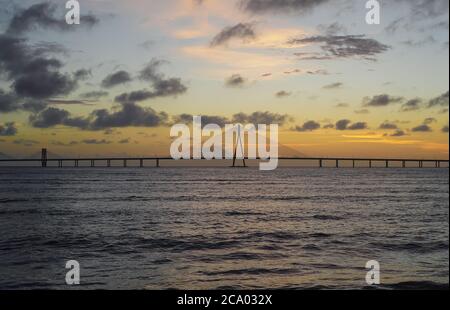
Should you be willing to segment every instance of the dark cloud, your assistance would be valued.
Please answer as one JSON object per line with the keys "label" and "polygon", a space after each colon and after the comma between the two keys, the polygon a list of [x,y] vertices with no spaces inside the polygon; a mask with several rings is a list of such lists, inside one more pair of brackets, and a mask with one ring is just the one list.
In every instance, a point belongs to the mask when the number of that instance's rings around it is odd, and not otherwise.
{"label": "dark cloud", "polygon": [[444,133],[449,133],[449,126],[447,125],[445,126],[440,130]]}
{"label": "dark cloud", "polygon": [[406,132],[405,132],[402,130],[397,130],[393,133],[388,135],[388,136],[393,137],[402,137],[407,135]]}
{"label": "dark cloud", "polygon": [[101,145],[110,144],[113,142],[104,139],[100,140],[94,139],[86,139],[81,141],[82,143],[90,145]]}
{"label": "dark cloud", "polygon": [[[168,62],[163,60],[153,59],[139,72],[138,78],[143,81],[150,82],[152,85],[152,90],[147,90],[135,91],[131,93],[125,93],[115,98],[117,102],[132,102],[161,97],[166,97],[182,95],[187,92],[188,88],[185,86],[180,78],[167,78],[161,73],[159,71],[160,66]],[[135,100],[132,99],[134,96]]]}
{"label": "dark cloud", "polygon": [[281,91],[280,91],[275,94],[276,97],[279,98],[283,98],[291,96],[292,93],[287,91],[283,91],[285,90]]}
{"label": "dark cloud", "polygon": [[76,71],[75,71],[73,75],[75,80],[86,80],[90,77],[92,76],[92,71],[88,69],[80,69]]}
{"label": "dark cloud", "polygon": [[124,93],[115,97],[115,101],[120,103],[133,102],[138,102],[146,100],[153,97],[153,93],[149,91],[145,90],[140,90],[142,91],[135,91],[128,93]]}
{"label": "dark cloud", "polygon": [[428,125],[427,124],[423,124],[423,125],[418,126],[412,129],[412,132],[432,132],[432,128]]}
{"label": "dark cloud", "polygon": [[343,34],[347,33],[347,31],[346,27],[341,24],[337,22],[327,25],[322,24],[317,27],[319,31],[329,36],[334,36],[339,34]]}
{"label": "dark cloud", "polygon": [[270,112],[266,111],[267,112],[254,112],[251,114],[239,113],[234,115],[232,121],[236,123],[261,124],[278,124],[281,126],[291,120],[291,119],[288,115],[284,115]]}
{"label": "dark cloud", "polygon": [[353,124],[352,124],[346,129],[349,130],[363,130],[368,128],[368,127],[367,123],[363,122],[358,122]]}
{"label": "dark cloud", "polygon": [[447,91],[447,92],[437,97],[430,100],[428,104],[429,109],[430,108],[437,107],[448,107],[449,105],[449,91]]}
{"label": "dark cloud", "polygon": [[144,108],[139,106],[134,103],[123,103],[119,110],[111,112],[105,109],[93,111],[92,116],[93,119],[89,125],[89,128],[96,130],[102,130],[107,128],[128,127],[156,127],[164,125],[167,123],[168,117],[167,113],[163,112],[157,112],[150,108]]}
{"label": "dark cloud", "polygon": [[335,82],[337,83],[334,83],[323,86],[323,89],[334,89],[341,88],[343,85],[343,83],[339,82]]}
{"label": "dark cloud", "polygon": [[300,13],[304,13],[322,4],[329,2],[329,0],[241,0],[240,5],[241,9],[248,12],[257,14],[270,13],[289,13],[293,12]]}
{"label": "dark cloud", "polygon": [[[63,65],[61,61],[51,57],[41,50],[37,54],[36,50],[23,39],[0,34],[0,70],[7,81],[11,81],[12,92],[18,102],[26,98],[31,99],[42,99],[57,96],[66,95],[73,91],[77,86],[78,78],[67,74],[59,72]],[[1,107],[0,109],[4,109],[5,103],[0,103]]]}
{"label": "dark cloud", "polygon": [[14,122],[9,122],[2,125],[1,123],[0,126],[0,136],[12,136],[16,135],[18,131],[16,127]]}
{"label": "dark cloud", "polygon": [[352,121],[348,120],[341,120],[337,122],[335,126],[337,130],[343,131],[346,130],[361,130],[366,129],[368,128],[367,123],[363,122],[360,122],[352,123]]}
{"label": "dark cloud", "polygon": [[[202,126],[205,126],[209,124],[216,124],[220,126],[220,127],[224,127],[226,124],[230,123],[230,120],[225,117],[220,116],[202,115]],[[176,124],[191,124],[193,120],[193,115],[189,114],[179,114],[181,115],[174,116],[173,119],[173,123]]]}
{"label": "dark cloud", "polygon": [[60,125],[62,126],[73,127],[85,130],[104,130],[109,128],[126,127],[155,127],[162,126],[167,124],[168,116],[166,112],[157,112],[150,108],[143,108],[133,103],[122,103],[119,108],[111,112],[105,109],[93,111],[90,116],[86,118],[80,117],[73,117],[68,111],[55,108],[49,108],[39,113],[30,116],[30,122],[34,128],[48,128]]}
{"label": "dark cloud", "polygon": [[321,128],[321,126],[318,122],[312,121],[307,121],[301,126],[296,126],[295,129],[296,131],[303,132],[309,132],[317,130]]}
{"label": "dark cloud", "polygon": [[379,129],[386,130],[393,130],[398,129],[398,126],[396,124],[387,122],[382,123],[379,127]]}
{"label": "dark cloud", "polygon": [[213,47],[223,45],[227,43],[233,39],[240,39],[243,41],[248,41],[253,40],[257,37],[254,28],[254,24],[250,23],[240,23],[236,25],[224,28],[221,32],[214,37],[210,44]]}
{"label": "dark cloud", "polygon": [[[57,5],[52,4],[49,2],[45,2],[33,5],[26,9],[20,11],[15,14],[11,20],[6,32],[6,33],[11,34],[18,35],[28,31],[38,29],[38,28],[55,30],[60,31],[69,31],[74,29],[75,27],[67,24],[63,12],[56,18],[55,14],[58,8]],[[91,14],[87,15],[80,16],[80,26],[91,27],[97,24],[100,20],[95,16]]]}
{"label": "dark cloud", "polygon": [[29,120],[33,127],[40,128],[48,128],[60,125],[71,127],[83,128],[87,127],[89,123],[87,119],[79,118],[73,118],[68,111],[56,108],[50,107],[45,110],[38,113],[30,116]]}
{"label": "dark cloud", "polygon": [[87,92],[80,95],[81,98],[89,100],[97,100],[103,97],[108,96],[109,93],[105,91],[90,91],[92,92]]}
{"label": "dark cloud", "polygon": [[370,60],[374,60],[374,57],[382,53],[387,51],[390,47],[379,42],[374,39],[367,38],[363,35],[347,35],[343,36],[317,36],[292,39],[287,43],[292,45],[307,44],[320,44],[322,49],[325,54],[319,57],[342,58],[359,57]]}
{"label": "dark cloud", "polygon": [[385,94],[381,94],[383,95],[378,95],[371,97],[373,98],[367,97],[363,99],[363,106],[368,107],[382,107],[401,102],[404,99],[401,97],[395,97]]}
{"label": "dark cloud", "polygon": [[19,102],[17,97],[13,94],[4,92],[4,91],[0,89],[0,112],[4,112],[5,113],[14,111],[20,108]]}
{"label": "dark cloud", "polygon": [[420,109],[423,101],[419,98],[415,98],[415,99],[408,100],[407,102],[402,105],[401,110],[402,112],[406,112],[415,111]]}
{"label": "dark cloud", "polygon": [[104,78],[104,79],[101,84],[103,88],[110,88],[123,84],[130,82],[132,79],[129,73],[123,70],[122,70],[111,74]]}
{"label": "dark cloud", "polygon": [[225,86],[233,88],[238,88],[242,87],[247,83],[247,79],[238,74],[233,74],[233,75],[225,80]]}

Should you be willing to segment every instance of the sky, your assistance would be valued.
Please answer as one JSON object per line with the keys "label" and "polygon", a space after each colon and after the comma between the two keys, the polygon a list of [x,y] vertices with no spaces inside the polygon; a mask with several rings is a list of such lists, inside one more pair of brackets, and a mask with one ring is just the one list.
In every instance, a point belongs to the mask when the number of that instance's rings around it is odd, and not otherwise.
{"label": "sky", "polygon": [[65,20],[65,1],[0,0],[0,156],[31,156],[46,147],[54,154],[76,156],[149,156],[170,154],[170,129],[173,124],[192,120],[192,115],[202,116],[204,121],[221,125],[234,122],[262,124],[279,123],[281,156],[356,156],[448,159],[449,11],[447,0],[381,0],[381,25],[367,25],[365,0],[160,0],[87,0],[81,1],[81,25],[66,25]]}

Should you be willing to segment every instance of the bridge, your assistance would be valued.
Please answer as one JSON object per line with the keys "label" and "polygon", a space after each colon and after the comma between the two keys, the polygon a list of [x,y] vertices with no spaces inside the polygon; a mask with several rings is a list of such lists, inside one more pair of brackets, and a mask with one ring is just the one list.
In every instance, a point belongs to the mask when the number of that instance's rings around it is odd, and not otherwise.
{"label": "bridge", "polygon": [[[319,168],[330,167],[341,168],[343,163],[349,163],[352,168],[361,167],[372,168],[379,167],[381,162],[383,168],[394,168],[393,164],[398,163],[395,167],[410,168],[448,168],[449,163],[449,159],[416,159],[394,158],[351,158],[339,157],[331,158],[325,157],[279,157],[278,161],[315,162]],[[161,168],[161,162],[166,161],[176,161],[170,157],[127,157],[105,158],[47,158],[47,149],[42,149],[41,159],[35,159],[31,158],[25,159],[0,159],[0,163],[7,163],[11,164],[18,163],[35,163],[44,168],[48,167],[50,163],[55,163],[55,167],[61,168],[66,167],[80,167],[80,163],[88,163],[87,167],[112,167],[112,164],[120,163],[120,166],[128,167],[130,162],[138,162],[141,168],[146,167],[146,163],[151,162],[153,167]],[[242,166],[237,165],[237,158],[233,159],[232,167],[246,167],[246,162],[249,158],[238,159],[243,161]],[[192,158],[189,160],[200,161]],[[262,160],[260,157],[255,160]],[[101,166],[97,163],[103,163]],[[331,161],[332,165],[329,164]]]}

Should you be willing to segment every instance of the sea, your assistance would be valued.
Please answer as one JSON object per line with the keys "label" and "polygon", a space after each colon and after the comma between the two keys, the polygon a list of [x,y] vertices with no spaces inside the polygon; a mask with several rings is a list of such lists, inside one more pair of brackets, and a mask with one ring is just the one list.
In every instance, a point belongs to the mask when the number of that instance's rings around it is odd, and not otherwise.
{"label": "sea", "polygon": [[[207,167],[141,168],[62,168],[0,167],[0,289],[74,289],[66,284],[66,262],[76,260],[80,266],[80,284],[75,289],[163,290],[170,289],[286,289],[290,290],[313,289],[449,289],[449,169],[355,169],[281,168],[267,173],[253,168],[241,169]],[[366,281],[366,262],[376,260],[380,267],[380,284],[372,287]]]}

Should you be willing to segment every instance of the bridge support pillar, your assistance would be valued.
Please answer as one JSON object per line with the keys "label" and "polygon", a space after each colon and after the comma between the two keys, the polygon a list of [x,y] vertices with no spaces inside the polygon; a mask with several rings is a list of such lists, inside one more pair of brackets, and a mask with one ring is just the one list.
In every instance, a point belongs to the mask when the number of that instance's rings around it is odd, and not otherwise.
{"label": "bridge support pillar", "polygon": [[76,168],[79,167],[79,161],[77,160],[75,160],[74,165]]}
{"label": "bridge support pillar", "polygon": [[357,161],[353,160],[353,168],[357,167],[356,166],[356,162]]}
{"label": "bridge support pillar", "polygon": [[95,167],[95,161],[93,160],[91,160],[91,166],[92,168]]}
{"label": "bridge support pillar", "polygon": [[159,168],[160,166],[160,160],[158,159],[156,159],[156,167]]}
{"label": "bridge support pillar", "polygon": [[339,160],[336,160],[336,168],[339,168]]}
{"label": "bridge support pillar", "polygon": [[123,163],[123,167],[126,168],[127,166],[127,160],[124,160]]}
{"label": "bridge support pillar", "polygon": [[402,161],[402,167],[405,168],[406,168],[406,161]]}
{"label": "bridge support pillar", "polygon": [[372,168],[372,162],[373,161],[369,160],[369,168]]}
{"label": "bridge support pillar", "polygon": [[143,168],[144,166],[144,164],[143,159],[140,159],[140,167]]}
{"label": "bridge support pillar", "polygon": [[63,167],[63,162],[64,161],[60,160],[58,162],[58,167],[61,168]]}
{"label": "bridge support pillar", "polygon": [[389,168],[389,161],[386,161],[386,168]]}
{"label": "bridge support pillar", "polygon": [[107,166],[108,168],[111,167],[111,160],[107,160]]}

